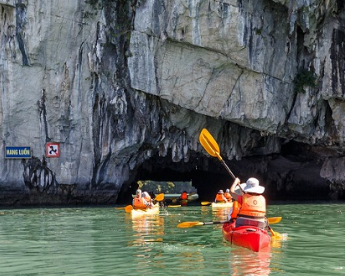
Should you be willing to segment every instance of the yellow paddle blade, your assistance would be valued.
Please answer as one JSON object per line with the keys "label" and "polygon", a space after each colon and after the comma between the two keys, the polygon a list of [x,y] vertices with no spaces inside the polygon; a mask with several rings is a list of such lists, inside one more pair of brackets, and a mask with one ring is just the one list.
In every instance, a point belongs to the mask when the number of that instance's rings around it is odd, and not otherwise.
{"label": "yellow paddle blade", "polygon": [[181,207],[181,205],[169,205],[166,207],[172,208]]}
{"label": "yellow paddle blade", "polygon": [[203,206],[207,206],[212,204],[212,202],[206,201],[202,201],[201,204]]}
{"label": "yellow paddle blade", "polygon": [[222,158],[220,155],[220,151],[218,143],[217,143],[213,137],[208,131],[208,130],[204,128],[201,132],[199,136],[199,141],[203,147],[211,156],[216,157],[217,157],[221,162]]}
{"label": "yellow paddle blade", "polygon": [[195,221],[193,222],[183,222],[177,225],[178,228],[191,228],[191,227],[204,225],[204,223],[203,222]]}
{"label": "yellow paddle blade", "polygon": [[275,231],[274,232],[274,236],[273,234],[271,238],[274,240],[283,240],[283,235]]}
{"label": "yellow paddle blade", "polygon": [[125,212],[128,213],[129,213],[133,210],[133,206],[131,205],[127,205],[125,208]]}
{"label": "yellow paddle blade", "polygon": [[160,193],[162,194],[158,194],[155,198],[156,201],[160,201],[159,202],[164,200],[164,193]]}
{"label": "yellow paddle blade", "polygon": [[283,237],[280,233],[273,231],[273,230],[269,225],[268,228],[271,234],[271,238],[277,240],[282,240],[283,238]]}
{"label": "yellow paddle blade", "polygon": [[280,222],[282,218],[283,217],[269,217],[268,219],[268,223],[271,224],[275,224]]}

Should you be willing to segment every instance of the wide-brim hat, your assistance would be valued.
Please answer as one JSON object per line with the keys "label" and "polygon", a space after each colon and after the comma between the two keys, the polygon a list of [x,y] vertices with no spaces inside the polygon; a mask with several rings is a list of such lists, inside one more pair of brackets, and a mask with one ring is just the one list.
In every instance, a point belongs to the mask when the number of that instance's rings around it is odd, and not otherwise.
{"label": "wide-brim hat", "polygon": [[235,189],[235,193],[239,195],[241,195],[241,190],[242,190],[246,193],[250,193],[261,194],[264,192],[265,188],[265,187],[259,185],[259,181],[255,178],[249,178],[246,183],[244,183],[240,184],[241,188],[240,187],[236,187]]}

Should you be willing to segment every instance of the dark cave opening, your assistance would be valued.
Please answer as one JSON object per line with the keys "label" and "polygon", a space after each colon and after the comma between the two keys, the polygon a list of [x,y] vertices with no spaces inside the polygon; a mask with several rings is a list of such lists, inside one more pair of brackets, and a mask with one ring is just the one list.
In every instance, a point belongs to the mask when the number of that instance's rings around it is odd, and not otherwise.
{"label": "dark cave opening", "polygon": [[[252,156],[243,158],[240,160],[224,160],[235,176],[240,178],[241,182],[245,182],[249,177],[256,177],[266,189],[265,194],[267,202],[290,201],[298,201],[331,200],[329,184],[326,180],[320,177],[321,164],[319,152],[323,150],[306,144],[290,141],[282,145],[280,154],[274,154],[267,156]],[[213,201],[218,190],[230,188],[233,179],[217,158],[211,157],[202,153],[192,152],[188,162],[173,162],[170,153],[166,157],[154,156],[143,163],[135,172],[132,178],[124,185],[119,195],[117,204],[128,204],[132,197],[138,187],[137,180],[166,181],[191,181],[193,187],[195,187],[199,196],[199,201]],[[338,199],[342,199],[342,194],[339,194]]]}
{"label": "dark cave opening", "polygon": [[214,200],[216,193],[219,189],[227,189],[232,182],[232,178],[228,175],[218,160],[214,160],[214,158],[210,158],[200,153],[193,153],[188,162],[181,161],[179,162],[173,162],[170,157],[161,157],[155,156],[143,163],[136,171],[135,177],[125,185],[122,185],[126,188],[121,190],[117,204],[127,204],[138,187],[137,181],[142,180],[182,182],[190,181],[195,189],[196,188],[199,196],[199,200],[205,200],[210,201]]}

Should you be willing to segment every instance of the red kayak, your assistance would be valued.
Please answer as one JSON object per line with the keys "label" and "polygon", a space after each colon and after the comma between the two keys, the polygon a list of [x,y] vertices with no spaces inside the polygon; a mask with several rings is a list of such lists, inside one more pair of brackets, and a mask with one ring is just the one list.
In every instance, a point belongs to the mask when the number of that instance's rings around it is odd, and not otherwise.
{"label": "red kayak", "polygon": [[224,238],[232,244],[243,247],[247,248],[253,251],[258,252],[262,249],[270,245],[271,238],[267,231],[257,227],[253,226],[243,226],[235,227],[235,222],[228,222],[223,224],[222,231]]}

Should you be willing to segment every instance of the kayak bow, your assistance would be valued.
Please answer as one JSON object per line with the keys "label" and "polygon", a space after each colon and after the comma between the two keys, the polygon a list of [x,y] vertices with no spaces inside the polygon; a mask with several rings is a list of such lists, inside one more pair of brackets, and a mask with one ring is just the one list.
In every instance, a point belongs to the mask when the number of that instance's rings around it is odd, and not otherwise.
{"label": "kayak bow", "polygon": [[211,204],[212,208],[212,209],[225,208],[231,208],[233,206],[233,202],[223,202],[225,203],[218,202],[214,202]]}
{"label": "kayak bow", "polygon": [[251,226],[243,226],[235,227],[235,222],[228,222],[224,223],[222,229],[223,237],[232,244],[238,246],[244,247],[256,252],[258,252],[264,248],[270,245],[271,238],[267,231],[257,227]]}
{"label": "kayak bow", "polygon": [[134,218],[135,218],[148,215],[155,215],[159,214],[159,202],[152,207],[153,208],[148,208],[144,210],[140,209],[132,209],[131,212],[131,217]]}

